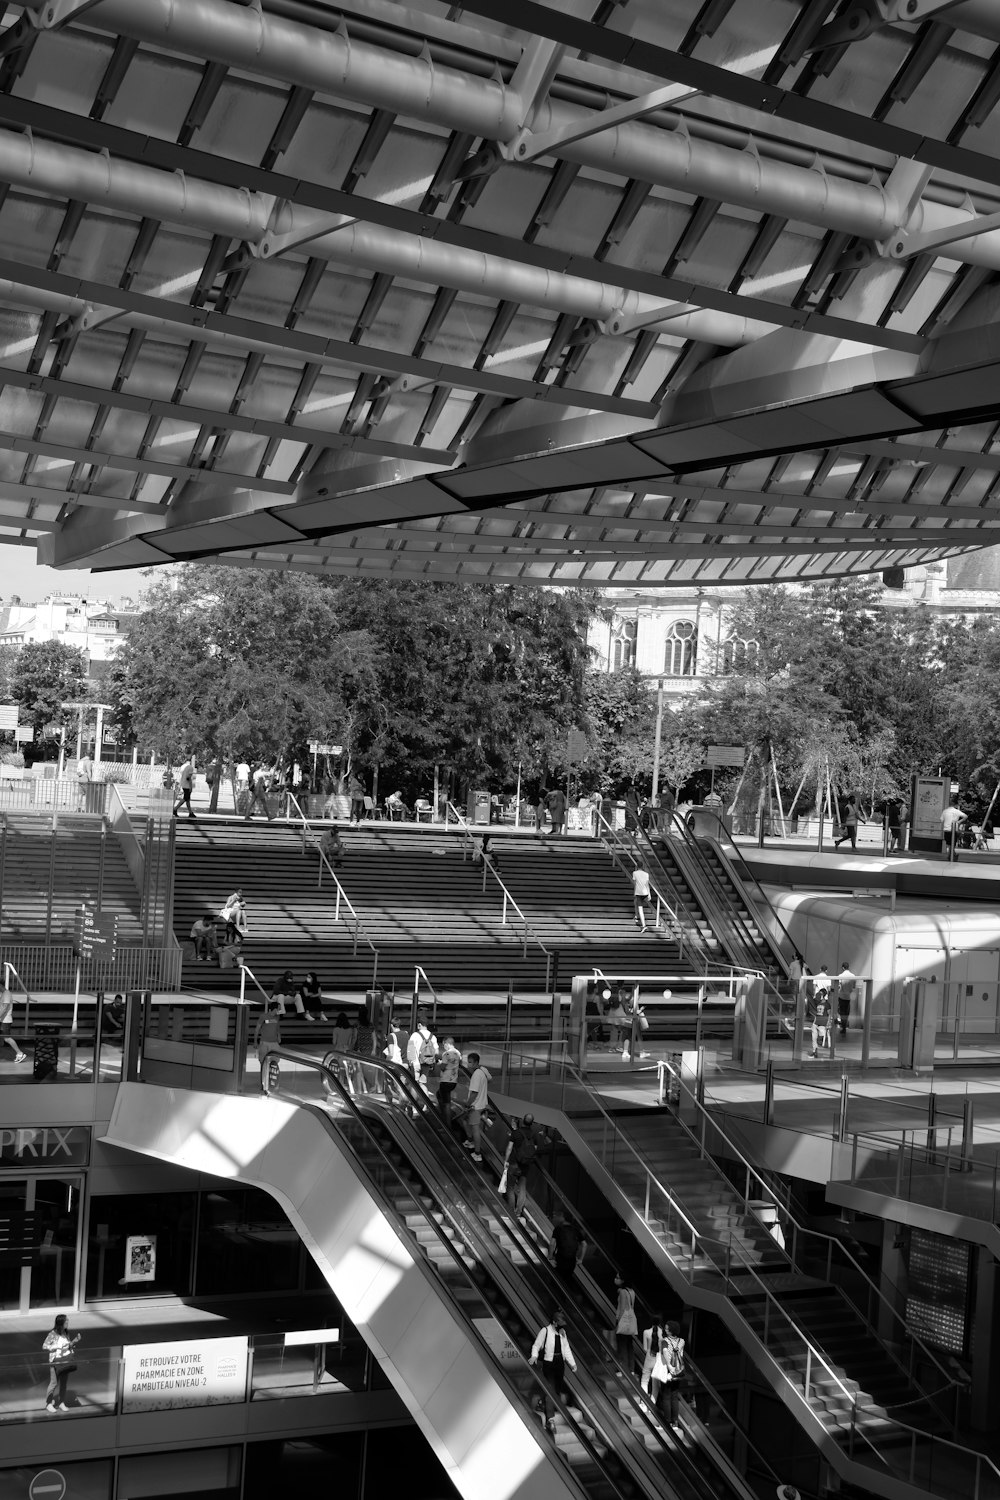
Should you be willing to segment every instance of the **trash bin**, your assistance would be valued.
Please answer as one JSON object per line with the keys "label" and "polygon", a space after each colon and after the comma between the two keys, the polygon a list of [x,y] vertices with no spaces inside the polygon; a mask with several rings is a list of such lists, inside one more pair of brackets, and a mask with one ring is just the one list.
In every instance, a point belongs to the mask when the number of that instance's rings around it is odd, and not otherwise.
{"label": "trash bin", "polygon": [[470,822],[477,825],[489,825],[491,815],[491,803],[489,790],[478,789],[470,792],[468,804],[468,814]]}
{"label": "trash bin", "polygon": [[33,1069],[33,1078],[37,1081],[43,1081],[56,1075],[58,1068],[60,1026],[51,1024],[40,1024],[35,1026],[35,1038]]}

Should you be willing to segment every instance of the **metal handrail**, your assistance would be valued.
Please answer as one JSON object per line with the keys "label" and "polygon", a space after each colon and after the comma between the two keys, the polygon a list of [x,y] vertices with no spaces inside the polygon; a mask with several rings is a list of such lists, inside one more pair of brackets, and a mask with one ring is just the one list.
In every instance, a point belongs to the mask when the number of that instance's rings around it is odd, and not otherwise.
{"label": "metal handrail", "polygon": [[30,1007],[33,998],[13,963],[8,960],[4,960],[4,974],[3,985],[4,989],[10,989],[10,975],[14,976],[24,995],[25,1010],[24,1023],[26,1029],[29,1025]]}
{"label": "metal handrail", "polygon": [[[668,1058],[658,1061],[658,1067],[672,1075],[702,1121],[701,1137],[677,1114],[674,1119],[703,1157],[715,1161],[705,1142],[705,1126],[709,1126],[719,1134],[743,1169],[745,1182],[754,1181],[775,1207],[780,1207],[795,1235],[826,1242],[832,1248],[828,1253],[828,1264],[832,1264],[832,1250],[836,1249],[851,1265],[853,1269],[890,1314],[895,1325],[903,1322],[888,1299],[845,1245],[834,1237],[801,1224],[742,1149],[728,1127],[724,1116],[721,1123],[686,1084],[680,1071]],[[910,1341],[939,1372],[948,1386],[956,1387],[960,1384],[919,1337],[903,1327]],[[881,1335],[860,1307],[858,1309],[872,1333],[879,1339]],[[744,1212],[753,1213],[749,1205],[749,1192],[745,1189],[742,1194]],[[795,1265],[794,1253],[788,1259]],[[740,1189],[731,1184],[738,1194]]]}
{"label": "metal handrail", "polygon": [[[695,1240],[701,1245],[721,1245],[727,1252],[726,1282],[732,1279],[731,1259],[734,1249],[740,1265],[740,1273],[752,1277],[769,1308],[773,1305],[778,1316],[791,1328],[807,1351],[807,1364],[803,1392],[799,1392],[791,1378],[782,1370],[792,1390],[808,1404],[808,1391],[811,1383],[810,1362],[814,1358],[833,1380],[850,1403],[852,1412],[852,1432],[869,1446],[883,1465],[889,1466],[886,1458],[869,1436],[857,1427],[858,1402],[857,1393],[852,1393],[792,1315],[784,1308],[764,1281],[737,1240],[716,1241],[693,1229]],[[572,1064],[564,1062],[564,1068],[593,1100],[599,1111],[609,1119],[616,1134],[639,1164],[646,1179],[646,1205],[643,1218],[649,1224],[650,1182],[673,1204],[673,1197],[653,1175],[641,1156],[621,1134],[599,1098]],[[992,1469],[1000,1485],[1000,1470],[987,1455],[946,1438],[919,1430],[893,1418],[894,1425],[913,1435],[913,1442],[918,1439],[935,1444],[943,1444]],[[766,1350],[768,1321],[766,1316],[763,1341]],[[684,1274],[683,1265],[678,1264],[678,1269]]]}
{"label": "metal handrail", "polygon": [[[523,929],[523,943],[522,956],[526,957],[529,937],[537,944],[546,957],[546,988],[550,988],[551,970],[553,954],[531,926],[497,870],[493,861],[488,854],[483,857],[483,871],[484,891],[487,875],[492,875],[503,893],[502,925],[507,925],[507,912],[508,906],[512,907],[520,919]],[[446,814],[451,813],[460,827],[463,837],[463,851],[468,846],[475,847],[475,837],[471,827],[452,802],[448,801],[446,805]],[[487,830],[483,837],[489,837]]]}
{"label": "metal handrail", "polygon": [[414,998],[419,1004],[419,979],[422,978],[432,996],[432,1023],[436,1028],[437,1022],[437,1009],[439,1002],[439,997],[423,966],[415,963],[414,984]]}
{"label": "metal handrail", "polygon": [[336,889],[334,920],[341,921],[340,907],[344,903],[353,920],[354,952],[356,957],[359,936],[363,939],[376,956],[376,970],[379,950],[364,928],[348,896],[321,846],[319,837],[294,795],[291,791],[286,793],[288,805],[288,817],[292,819],[291,809],[293,805],[302,825],[303,849],[311,846],[320,857],[318,888],[321,887],[323,867],[328,871]]}
{"label": "metal handrail", "polygon": [[240,992],[239,999],[241,1004],[246,1004],[246,977],[248,976],[264,998],[265,1007],[270,1004],[271,998],[259,982],[251,969],[246,964],[241,962],[240,967]]}

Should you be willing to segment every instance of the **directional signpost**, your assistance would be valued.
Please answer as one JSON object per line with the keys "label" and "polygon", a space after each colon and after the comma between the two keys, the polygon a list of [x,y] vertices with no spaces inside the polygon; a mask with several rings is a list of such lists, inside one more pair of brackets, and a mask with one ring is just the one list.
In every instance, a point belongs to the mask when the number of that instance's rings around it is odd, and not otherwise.
{"label": "directional signpost", "polygon": [[733,767],[742,768],[745,762],[745,748],[741,746],[724,746],[710,745],[707,747],[705,765],[712,771],[710,795],[714,794],[716,769],[723,767]]}

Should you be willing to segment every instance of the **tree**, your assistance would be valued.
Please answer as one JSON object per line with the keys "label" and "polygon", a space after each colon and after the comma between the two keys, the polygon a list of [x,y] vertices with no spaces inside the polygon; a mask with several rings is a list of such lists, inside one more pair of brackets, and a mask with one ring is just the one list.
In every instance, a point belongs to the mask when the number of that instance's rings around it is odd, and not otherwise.
{"label": "tree", "polygon": [[585,702],[591,753],[581,767],[581,773],[602,791],[620,788],[622,783],[650,773],[652,763],[655,728],[655,701],[647,684],[632,666],[614,673],[588,671],[585,684]]}
{"label": "tree", "polygon": [[63,702],[77,702],[90,697],[86,656],[79,648],[53,640],[42,642],[28,642],[20,650],[17,656],[10,685],[12,697],[21,710],[20,717],[34,728],[36,746],[42,742],[45,725],[54,724],[74,730],[78,721],[76,711],[62,709]]}
{"label": "tree", "polygon": [[[375,661],[374,681],[355,695],[359,753],[388,777],[411,786],[432,775],[435,765],[447,766],[459,781],[513,786],[518,776],[541,779],[565,766],[568,730],[585,723],[584,676],[589,657],[585,634],[593,605],[581,594],[501,586],[478,586],[354,579],[327,583],[345,626],[365,633],[372,642]],[[370,702],[369,690],[377,691],[378,703]]]}
{"label": "tree", "polygon": [[306,758],[309,738],[350,740],[352,722],[348,696],[373,679],[371,644],[363,634],[344,631],[332,594],[308,574],[191,566],[166,582],[157,583],[146,597],[146,608],[133,624],[109,678],[109,688],[120,724],[142,743],[174,760],[189,752],[279,762]]}

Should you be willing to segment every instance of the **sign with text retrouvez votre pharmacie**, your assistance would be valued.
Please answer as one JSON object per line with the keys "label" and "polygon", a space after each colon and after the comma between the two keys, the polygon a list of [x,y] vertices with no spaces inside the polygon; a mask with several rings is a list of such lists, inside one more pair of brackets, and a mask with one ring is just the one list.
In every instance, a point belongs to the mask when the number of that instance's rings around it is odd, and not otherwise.
{"label": "sign with text retrouvez votre pharmacie", "polygon": [[240,1402],[245,1399],[248,1356],[248,1338],[241,1336],[215,1339],[208,1337],[196,1340],[152,1345],[126,1345],[124,1349],[123,1413]]}

